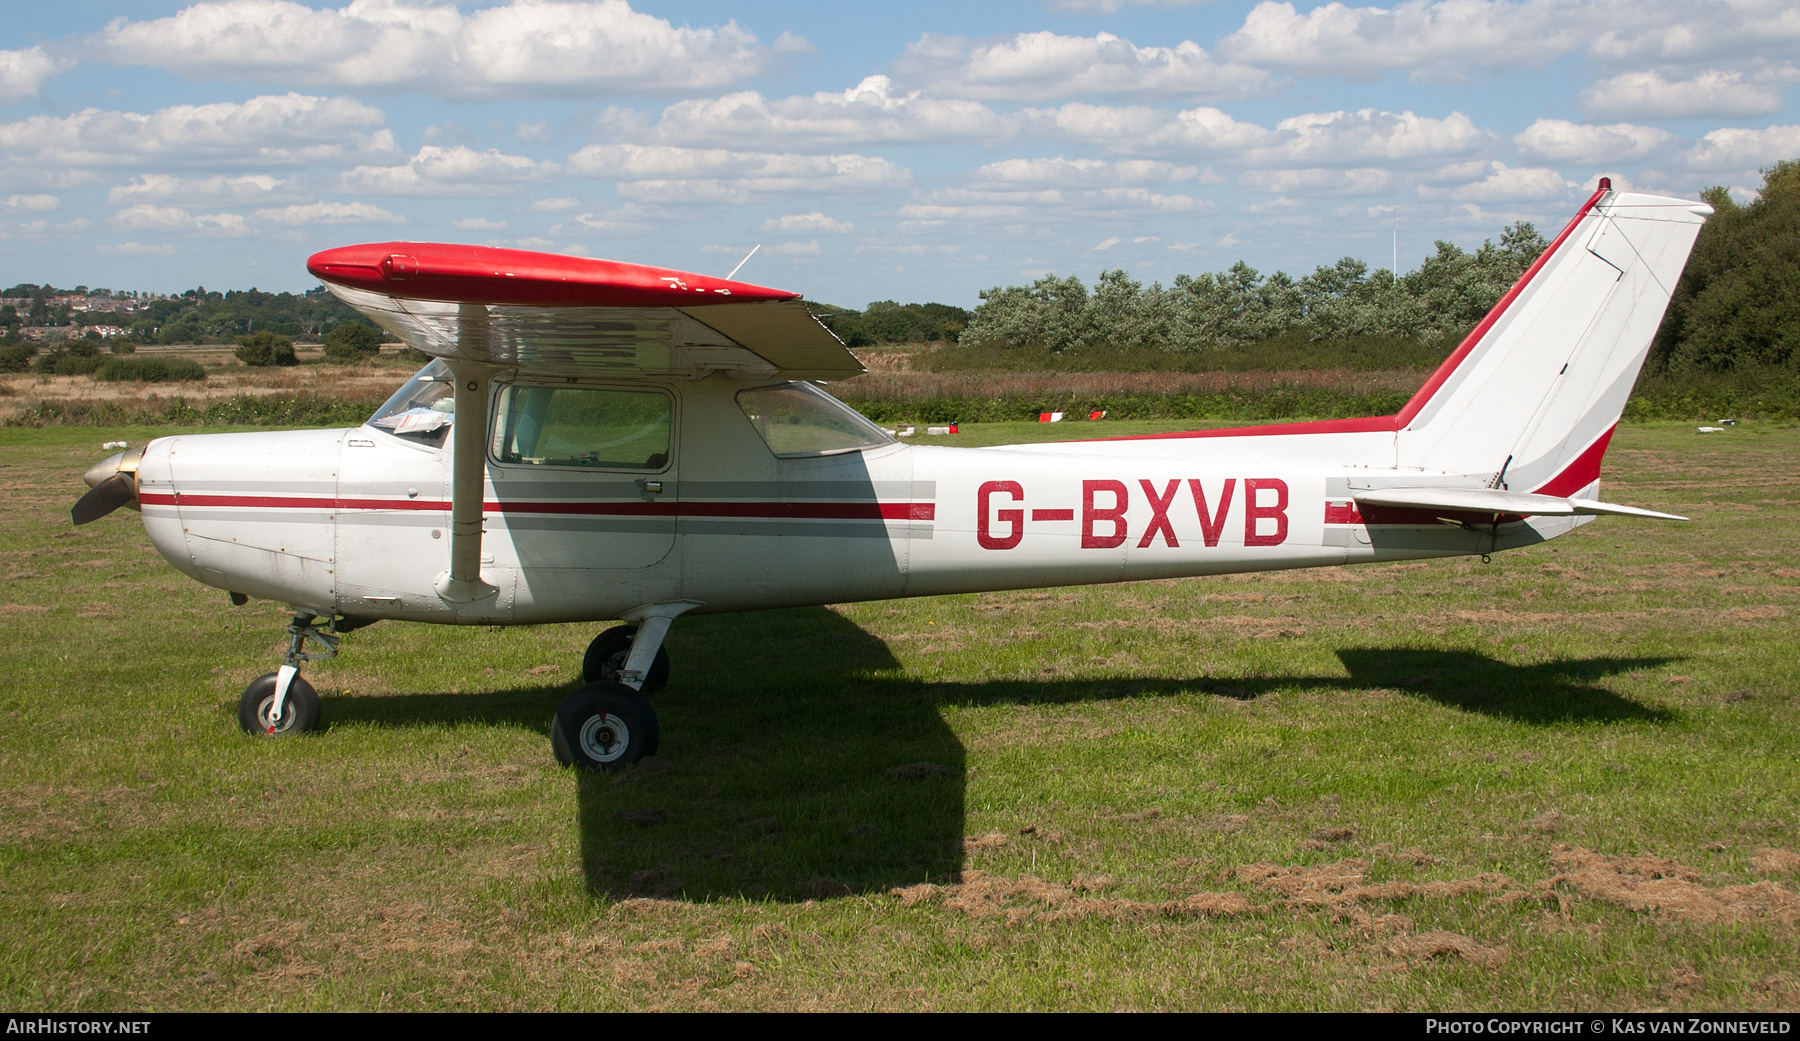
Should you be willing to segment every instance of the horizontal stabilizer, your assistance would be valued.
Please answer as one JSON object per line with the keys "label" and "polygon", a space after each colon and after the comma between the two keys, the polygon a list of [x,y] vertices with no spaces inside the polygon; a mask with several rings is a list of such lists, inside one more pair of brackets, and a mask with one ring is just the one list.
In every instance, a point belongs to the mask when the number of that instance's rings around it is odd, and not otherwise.
{"label": "horizontal stabilizer", "polygon": [[1431,509],[1534,516],[1606,515],[1687,521],[1685,517],[1638,508],[1599,502],[1594,500],[1515,492],[1492,488],[1444,487],[1406,487],[1355,492],[1354,498],[1358,505],[1410,509]]}

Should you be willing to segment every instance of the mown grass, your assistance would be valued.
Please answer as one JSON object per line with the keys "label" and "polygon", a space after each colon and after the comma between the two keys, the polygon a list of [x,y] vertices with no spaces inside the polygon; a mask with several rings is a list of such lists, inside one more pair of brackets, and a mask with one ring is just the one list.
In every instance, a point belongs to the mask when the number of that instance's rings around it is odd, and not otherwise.
{"label": "mown grass", "polygon": [[[597,626],[453,629],[385,623],[347,636],[343,657],[308,671],[326,697],[326,732],[286,743],[245,738],[234,723],[237,692],[277,662],[286,615],[276,604],[237,608],[164,565],[127,511],[73,531],[66,514],[103,439],[141,440],[148,430],[62,428],[0,431],[0,477],[10,520],[0,547],[0,1002],[12,1008],[1253,1008],[1791,1008],[1800,1001],[1800,913],[1791,857],[1800,815],[1794,616],[1800,591],[1800,429],[1749,423],[1708,437],[1685,425],[1626,425],[1606,459],[1607,498],[1694,516],[1687,526],[1603,520],[1542,548],[1471,560],[939,598],[684,620],[673,630],[661,756],[624,777],[578,777],[552,764],[545,728]],[[1152,428],[1002,423],[967,429],[961,445]]]}

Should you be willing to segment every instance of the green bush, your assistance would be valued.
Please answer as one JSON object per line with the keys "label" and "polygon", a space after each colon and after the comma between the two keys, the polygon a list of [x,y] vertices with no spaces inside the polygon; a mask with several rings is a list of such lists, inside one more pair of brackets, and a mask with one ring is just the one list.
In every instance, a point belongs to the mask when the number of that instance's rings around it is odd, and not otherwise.
{"label": "green bush", "polygon": [[32,359],[38,354],[38,349],[34,344],[20,343],[0,348],[0,372],[22,373],[30,370]]}
{"label": "green bush", "polygon": [[1728,370],[1737,367],[1800,366],[1800,161],[1789,159],[1763,171],[1765,184],[1754,201],[1739,207],[1724,188],[1712,188],[1700,193],[1717,211],[1703,227],[1652,350],[1652,369],[1675,373]]}
{"label": "green bush", "polygon": [[39,402],[0,420],[0,426],[37,428],[56,426],[192,426],[213,425],[307,427],[346,427],[359,425],[372,413],[377,403],[338,400],[305,395],[286,397],[265,397],[242,395],[230,399],[195,403],[182,398],[150,403],[122,401],[89,401]]}
{"label": "green bush", "polygon": [[297,365],[297,361],[292,342],[285,337],[266,331],[238,338],[234,355],[247,366],[258,367]]}
{"label": "green bush", "polygon": [[180,358],[160,358],[116,357],[104,361],[95,374],[96,380],[109,381],[170,382],[175,381],[198,381],[207,379],[206,369],[196,361]]}
{"label": "green bush", "polygon": [[67,345],[39,354],[31,366],[32,371],[45,375],[71,376],[92,374],[99,368],[105,359],[100,355],[96,346],[88,341],[73,341]]}
{"label": "green bush", "polygon": [[126,339],[119,339],[112,342],[110,349],[111,353],[115,355],[127,355],[136,353],[136,344],[132,340]]}
{"label": "green bush", "polygon": [[1480,320],[1546,247],[1546,240],[1527,222],[1506,226],[1498,244],[1488,241],[1472,253],[1443,240],[1415,271],[1399,277],[1349,256],[1297,280],[1280,270],[1266,277],[1241,261],[1224,272],[1177,276],[1170,287],[1140,284],[1121,270],[1103,271],[1091,291],[1080,278],[1048,275],[1027,286],[994,287],[985,292],[958,340],[964,349],[1077,353],[1207,352],[1238,349],[1300,336],[1316,341],[1414,342],[1447,353],[1460,335]]}
{"label": "green bush", "polygon": [[324,358],[335,363],[351,363],[376,356],[379,352],[381,335],[374,327],[357,323],[345,323],[332,327],[324,336]]}

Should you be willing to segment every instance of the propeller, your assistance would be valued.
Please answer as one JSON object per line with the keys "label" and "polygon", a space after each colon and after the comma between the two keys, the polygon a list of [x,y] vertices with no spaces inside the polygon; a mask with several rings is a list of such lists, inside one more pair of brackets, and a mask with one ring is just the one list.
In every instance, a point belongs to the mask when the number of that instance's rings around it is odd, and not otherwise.
{"label": "propeller", "polygon": [[90,489],[72,508],[71,515],[74,525],[79,526],[101,518],[123,507],[139,509],[136,473],[144,451],[139,448],[113,455],[89,468],[82,478]]}

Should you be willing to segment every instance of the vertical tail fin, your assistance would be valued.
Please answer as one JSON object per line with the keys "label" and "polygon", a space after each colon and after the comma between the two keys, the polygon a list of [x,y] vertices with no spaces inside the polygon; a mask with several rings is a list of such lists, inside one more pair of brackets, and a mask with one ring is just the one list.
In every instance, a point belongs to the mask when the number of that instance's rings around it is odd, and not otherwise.
{"label": "vertical tail fin", "polygon": [[1709,207],[1692,201],[1613,191],[1606,180],[1536,262],[1396,416],[1398,465],[1454,473],[1492,475],[1492,484],[1518,490],[1569,496],[1597,483],[1601,455],[1618,420]]}

